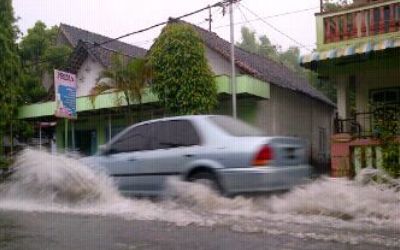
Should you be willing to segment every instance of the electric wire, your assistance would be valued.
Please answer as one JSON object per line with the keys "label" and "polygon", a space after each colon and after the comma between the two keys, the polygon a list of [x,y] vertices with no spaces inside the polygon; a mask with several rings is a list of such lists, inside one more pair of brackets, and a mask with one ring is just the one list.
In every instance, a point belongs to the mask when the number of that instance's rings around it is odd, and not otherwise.
{"label": "electric wire", "polygon": [[[112,38],[100,43],[97,43],[87,49],[92,49],[112,42],[137,34],[145,32],[158,27],[166,24],[170,22],[170,20],[179,20],[187,17],[201,12],[210,8],[220,7],[229,2],[229,0],[223,0],[225,1],[220,1],[216,3],[191,12],[182,15],[177,17],[171,18],[169,20],[158,23],[145,28],[124,34],[115,38]],[[50,61],[55,58],[51,58],[53,59],[47,59],[39,61],[24,65],[24,67],[28,67],[43,63],[49,62]],[[60,57],[63,56],[67,56],[72,54],[71,52],[69,53],[64,55],[60,55]]]}
{"label": "electric wire", "polygon": [[303,44],[297,41],[297,40],[290,36],[285,33],[277,28],[276,27],[265,20],[253,11],[248,8],[244,5],[240,3],[238,4],[240,5],[253,15],[258,18],[265,24],[274,30],[287,38],[301,47],[305,49],[310,52],[312,51]]}
{"label": "electric wire", "polygon": [[[243,22],[237,22],[233,24],[235,25],[245,24],[247,23],[260,21],[263,19],[269,19],[283,16],[300,13],[309,11],[314,10],[320,8],[318,7],[313,7],[309,8],[303,9],[287,12],[285,12],[273,15],[257,18],[253,19]],[[231,26],[228,24],[226,25],[224,25],[216,26],[215,29],[218,29]]]}
{"label": "electric wire", "polygon": [[[265,19],[288,15],[308,11],[319,7],[308,8],[287,12],[277,14],[265,17],[261,17],[252,11],[242,4],[238,3],[238,7],[242,15],[244,15],[243,11],[241,10],[239,6],[241,6],[254,15],[257,18],[251,20],[247,19],[243,22],[239,22],[234,24],[244,24],[259,21],[263,22],[272,28],[277,32],[283,35],[297,44],[309,51],[311,51],[307,47],[288,35],[278,29],[269,23],[265,21]],[[166,24],[171,20],[168,20],[152,25],[148,27],[131,32],[122,35],[115,38],[112,38],[100,43],[96,43],[86,49],[92,49],[130,36],[148,31]],[[226,0],[224,1],[220,1],[216,3],[191,12],[182,15],[171,19],[174,20],[179,20],[212,8],[221,7],[230,2],[230,0]],[[51,58],[38,61],[23,65],[24,68],[48,62],[55,58]],[[146,44],[154,40],[152,39],[137,42],[140,44],[142,43]],[[213,29],[217,29],[228,26],[230,25],[215,26]],[[67,54],[62,54],[58,56],[68,56],[72,54],[72,51]],[[208,21],[203,21],[198,24],[203,24]]]}

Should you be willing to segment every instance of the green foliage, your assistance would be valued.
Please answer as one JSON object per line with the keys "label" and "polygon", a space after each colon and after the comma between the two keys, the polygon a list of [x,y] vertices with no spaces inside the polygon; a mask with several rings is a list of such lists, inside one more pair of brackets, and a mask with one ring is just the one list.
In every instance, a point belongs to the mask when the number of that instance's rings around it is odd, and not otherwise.
{"label": "green foliage", "polygon": [[353,2],[349,0],[324,0],[323,3],[323,11],[326,12],[339,10],[348,6]]}
{"label": "green foliage", "polygon": [[263,35],[257,38],[256,37],[256,32],[251,30],[246,27],[242,27],[241,32],[242,37],[242,41],[236,45],[245,50],[252,53],[258,54],[278,62],[282,63],[296,73],[301,77],[308,79],[311,84],[317,89],[327,96],[331,101],[336,102],[336,90],[333,83],[331,84],[328,82],[317,78],[317,74],[300,66],[298,59],[300,55],[300,50],[298,47],[294,46],[289,47],[286,51],[281,51],[280,47],[272,44],[266,35]]}
{"label": "green foliage", "polygon": [[266,35],[263,35],[257,38],[256,36],[256,32],[251,30],[244,26],[241,29],[242,42],[235,44],[239,47],[249,52],[261,55],[267,57],[276,61],[280,60],[279,52],[278,51],[279,47],[273,45],[269,39]]}
{"label": "green foliage", "polygon": [[[15,19],[13,15],[13,9],[11,4],[11,0],[2,0],[0,3],[0,76],[0,123],[0,139],[2,140],[3,136],[8,135],[11,137],[13,136],[12,127],[18,125],[19,121],[15,119],[17,115],[17,109],[18,105],[21,101],[20,96],[22,90],[21,87],[21,68],[20,59],[18,53],[18,48],[15,42],[17,35],[17,30],[14,24],[15,23]],[[1,146],[0,155],[2,152],[3,144],[1,140]]]}
{"label": "green foliage", "polygon": [[[138,101],[140,105],[139,107],[141,112],[141,106],[144,89],[148,85],[152,78],[152,71],[146,59],[136,59],[130,60],[126,57],[120,54],[113,54],[111,67],[102,72],[96,85],[91,91],[91,100],[93,104],[98,95],[105,92],[114,91],[122,92],[124,94],[124,98],[128,106],[128,113],[129,119],[132,119],[131,112],[131,105],[132,101]],[[142,115],[140,111],[140,119],[142,119]],[[115,102],[120,103],[118,99]]]}
{"label": "green foliage", "polygon": [[217,102],[217,90],[214,77],[205,57],[205,51],[203,43],[201,39],[194,29],[190,25],[179,23],[170,23],[165,27],[153,46],[150,52],[149,59],[154,71],[154,78],[151,86],[154,93],[156,93],[162,105],[170,112],[174,114],[195,114],[208,113],[213,109]]}
{"label": "green foliage", "polygon": [[10,164],[11,164],[10,159],[7,158],[1,155],[0,156],[0,172],[1,174],[1,170],[5,170],[9,168]]}
{"label": "green foliage", "polygon": [[47,93],[42,84],[43,76],[47,73],[52,74],[53,68],[61,69],[67,65],[71,48],[64,45],[56,45],[56,40],[58,32],[58,27],[56,26],[49,28],[41,21],[37,21],[33,27],[29,29],[26,36],[22,37],[21,41],[19,44],[21,58],[24,65],[26,65],[24,70],[23,85],[24,92],[22,93],[22,97],[25,103],[32,103],[40,101],[45,97]]}
{"label": "green foliage", "polygon": [[380,139],[382,146],[382,161],[383,167],[387,173],[396,178],[400,176],[400,142],[396,140],[396,136],[400,130],[400,114],[398,110],[394,108],[389,107],[382,104],[375,104],[374,121],[374,125],[375,135]]}
{"label": "green foliage", "polygon": [[332,102],[336,103],[337,98],[336,85],[326,79],[318,79],[316,73],[311,71],[308,71],[309,77],[310,78],[308,78],[312,86],[318,90],[330,99]]}

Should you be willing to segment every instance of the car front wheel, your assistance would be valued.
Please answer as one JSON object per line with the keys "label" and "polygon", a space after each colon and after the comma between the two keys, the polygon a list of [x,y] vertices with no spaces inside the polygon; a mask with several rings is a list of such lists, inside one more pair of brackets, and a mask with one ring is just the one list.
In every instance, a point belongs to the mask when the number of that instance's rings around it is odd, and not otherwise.
{"label": "car front wheel", "polygon": [[192,175],[188,178],[188,181],[203,185],[209,188],[215,192],[219,194],[223,194],[223,191],[221,187],[215,174],[207,172],[199,172]]}

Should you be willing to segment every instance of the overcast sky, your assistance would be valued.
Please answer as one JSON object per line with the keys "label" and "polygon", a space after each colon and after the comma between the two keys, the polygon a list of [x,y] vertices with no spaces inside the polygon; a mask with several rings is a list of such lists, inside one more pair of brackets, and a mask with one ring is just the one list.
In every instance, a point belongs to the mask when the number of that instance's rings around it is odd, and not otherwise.
{"label": "overcast sky", "polygon": [[[178,16],[202,8],[219,0],[171,0],[167,1],[157,0],[37,0],[13,0],[15,15],[20,18],[18,24],[21,31],[25,34],[28,28],[32,27],[37,20],[41,20],[49,26],[65,23],[114,38],[126,33],[141,29],[154,24],[164,21],[169,17]],[[300,43],[311,49],[315,47],[315,22],[314,13],[318,12],[319,0],[241,0],[242,5],[236,6],[234,14],[235,22],[235,40],[240,41],[240,31],[241,23],[249,21],[246,26],[256,31],[258,35],[266,34],[274,44],[278,44],[284,49],[291,45],[300,46],[261,21],[253,21],[258,18],[245,8],[246,7],[280,30]],[[222,16],[222,12],[220,8],[212,10],[213,16],[213,31],[229,41],[229,15]],[[160,29],[150,31],[123,39],[123,41],[142,47],[147,48],[151,45],[152,41],[159,33]],[[209,13],[205,11],[185,19],[183,19],[208,29],[208,23],[204,21]],[[272,15],[313,8],[313,9],[297,13],[284,15],[276,17],[271,17]],[[303,49],[302,53],[307,53],[307,49]]]}

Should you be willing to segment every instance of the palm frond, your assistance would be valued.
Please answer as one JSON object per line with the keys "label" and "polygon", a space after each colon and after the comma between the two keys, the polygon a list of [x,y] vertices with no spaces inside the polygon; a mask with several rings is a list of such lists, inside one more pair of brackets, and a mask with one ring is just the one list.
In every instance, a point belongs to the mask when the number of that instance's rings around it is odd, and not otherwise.
{"label": "palm frond", "polygon": [[[90,99],[93,105],[97,95],[113,89],[113,90],[123,92],[126,100],[129,104],[136,100],[141,103],[144,90],[149,84],[153,76],[153,72],[151,67],[149,64],[147,59],[134,59],[129,61],[128,58],[118,54],[113,55],[110,67],[102,72],[95,87],[91,91]],[[118,95],[117,94],[116,104],[122,103]],[[108,79],[108,81],[104,81],[104,79]]]}
{"label": "palm frond", "polygon": [[90,90],[90,94],[89,98],[93,106],[94,106],[95,101],[98,95],[99,95],[107,91],[115,90],[115,88],[111,85],[107,84],[106,82],[102,82],[100,81]]}

